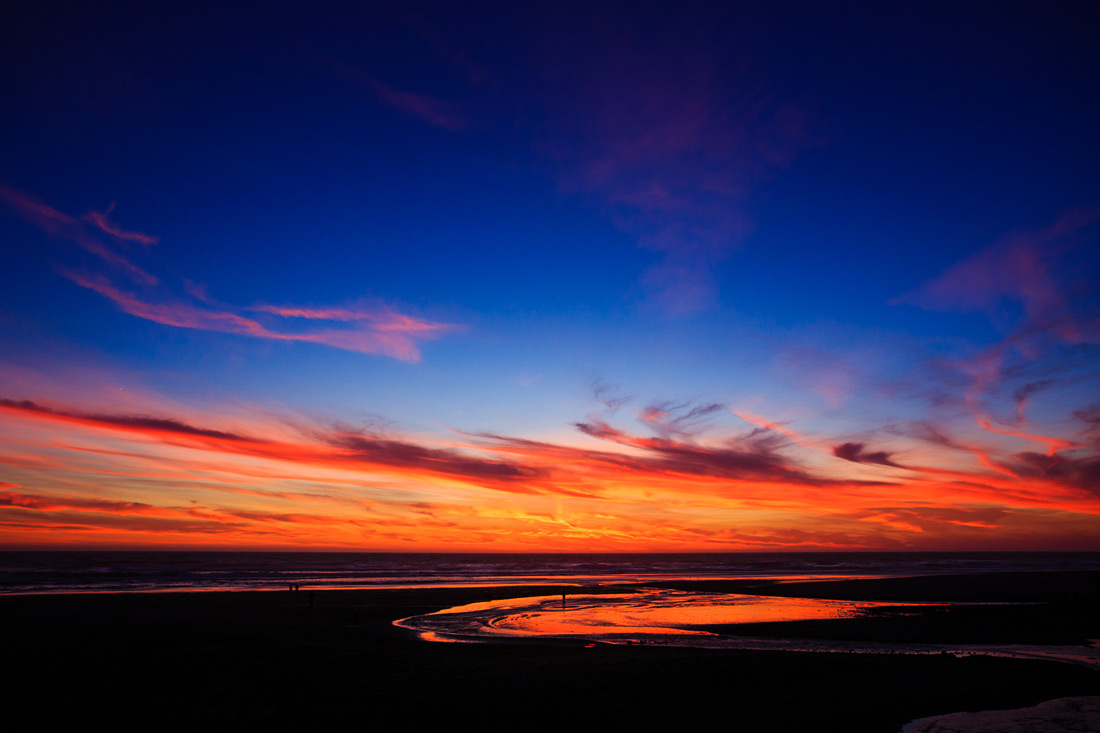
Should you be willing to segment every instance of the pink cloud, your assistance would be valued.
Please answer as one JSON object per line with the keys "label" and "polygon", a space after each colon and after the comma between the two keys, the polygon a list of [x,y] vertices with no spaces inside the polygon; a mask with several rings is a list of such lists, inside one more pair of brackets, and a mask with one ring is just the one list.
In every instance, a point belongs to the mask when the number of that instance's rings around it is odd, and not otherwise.
{"label": "pink cloud", "polygon": [[[982,427],[998,433],[986,415],[993,411],[985,402],[998,396],[998,388],[1022,376],[1032,380],[1013,392],[1016,423],[1025,423],[1024,412],[1030,394],[1055,382],[1050,375],[1072,370],[1071,362],[1067,360],[1066,344],[1100,344],[1100,332],[1091,296],[1095,292],[1094,275],[1084,266],[1083,250],[1094,245],[1100,212],[1100,206],[1066,212],[1051,225],[1034,231],[1014,234],[946,269],[938,276],[892,302],[936,311],[985,313],[1007,335],[965,359],[940,364],[969,378],[964,400]],[[1062,440],[1031,437],[1046,442],[1054,452],[1069,446]]]}
{"label": "pink cloud", "polygon": [[71,217],[19,191],[0,185],[0,199],[9,206],[17,211],[26,219],[52,236],[68,236],[75,229],[79,227],[79,222]]}
{"label": "pink cloud", "polygon": [[776,422],[745,411],[730,410],[731,414],[762,429],[773,431],[782,436],[794,444],[816,450],[828,450],[827,446],[820,442],[812,440],[786,427],[785,423]]}
{"label": "pink cloud", "polygon": [[725,78],[718,57],[706,54],[694,36],[670,35],[657,44],[614,18],[614,35],[576,36],[572,45],[554,47],[547,74],[558,84],[543,148],[560,164],[562,189],[589,197],[624,230],[636,236],[639,245],[661,257],[643,276],[642,284],[650,301],[668,314],[679,315],[705,310],[717,302],[716,267],[740,246],[753,230],[747,202],[754,188],[817,142],[810,130],[807,113],[791,101],[774,98],[750,78]]}
{"label": "pink cloud", "polygon": [[457,113],[451,104],[426,95],[396,90],[376,79],[369,77],[363,77],[364,81],[375,93],[381,101],[397,109],[422,119],[435,126],[451,130],[460,130],[467,126],[466,120]]}
{"label": "pink cloud", "polygon": [[[417,342],[459,330],[459,326],[420,319],[385,308],[314,308],[290,306],[281,307],[262,305],[241,310],[219,304],[207,295],[202,287],[185,281],[185,289],[196,302],[188,303],[167,293],[159,280],[105,245],[89,233],[87,224],[13,189],[0,186],[0,199],[46,233],[69,240],[121,268],[147,292],[140,294],[125,291],[104,274],[85,274],[70,270],[60,273],[75,283],[108,299],[124,312],[146,320],[175,327],[241,335],[272,340],[314,343],[352,352],[383,355],[409,362],[419,361],[420,353]],[[124,231],[113,224],[106,216],[114,207],[113,203],[105,212],[90,212],[84,218],[116,240],[138,242],[145,245],[156,243],[158,238],[143,233]],[[349,325],[302,331],[281,330],[278,319],[288,318],[331,321]],[[266,314],[275,318],[268,323],[242,315],[234,310]],[[162,292],[150,294],[156,288]]]}
{"label": "pink cloud", "polygon": [[84,223],[33,198],[19,191],[0,185],[0,200],[15,210],[25,219],[39,228],[49,236],[65,239],[76,244],[85,250],[101,258],[106,262],[121,269],[136,282],[148,285],[156,284],[158,279],[119,253],[111,249],[89,233]]}
{"label": "pink cloud", "polygon": [[455,326],[422,320],[386,309],[326,308],[282,307],[261,305],[252,307],[252,311],[268,313],[284,317],[348,322],[359,321],[369,321],[375,330],[410,333],[423,332],[443,332],[454,330]]}
{"label": "pink cloud", "polygon": [[150,245],[159,243],[160,238],[140,232],[123,230],[113,223],[107,216],[116,207],[113,201],[106,211],[102,212],[91,211],[84,215],[84,219],[92,223],[104,232],[121,241],[131,241],[146,245]]}
{"label": "pink cloud", "polygon": [[984,429],[990,432],[1002,435],[1015,437],[1035,441],[1048,446],[1047,456],[1053,456],[1062,450],[1078,447],[1074,442],[1063,439],[1045,436],[1033,435],[1009,430],[993,426],[988,418],[976,418],[976,423]]}
{"label": "pink cloud", "polygon": [[423,94],[395,89],[377,78],[358,69],[339,62],[329,62],[339,73],[368,87],[381,102],[393,108],[422,120],[434,126],[454,131],[467,128],[467,121],[459,112],[454,104]]}
{"label": "pink cloud", "polygon": [[155,303],[117,288],[102,276],[90,276],[74,273],[64,273],[72,281],[109,299],[124,312],[153,322],[176,327],[242,335],[272,340],[314,343],[353,352],[383,355],[411,362],[418,361],[421,355],[416,342],[457,330],[456,325],[429,322],[384,310],[375,312],[338,309],[322,310],[262,307],[253,309],[282,316],[313,313],[304,317],[358,322],[362,325],[346,329],[326,329],[309,332],[284,332],[269,327],[254,319],[226,310],[218,310],[206,304],[199,305],[177,302]]}
{"label": "pink cloud", "polygon": [[1014,235],[954,265],[916,290],[896,299],[894,303],[915,305],[930,310],[998,313],[1006,300],[1020,303],[1029,322],[1059,320],[1068,310],[1067,298],[1055,274],[1053,265],[1058,256],[1073,247],[1072,236],[1100,220],[1100,207],[1070,211],[1047,228],[1033,232]]}

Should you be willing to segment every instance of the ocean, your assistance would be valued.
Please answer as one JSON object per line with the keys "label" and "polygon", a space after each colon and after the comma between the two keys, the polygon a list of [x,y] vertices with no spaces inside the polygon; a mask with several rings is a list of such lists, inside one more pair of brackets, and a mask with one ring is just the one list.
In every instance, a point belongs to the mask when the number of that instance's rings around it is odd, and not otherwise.
{"label": "ocean", "polygon": [[84,551],[0,551],[0,594],[247,590],[285,589],[292,584],[306,589],[436,587],[537,584],[594,585],[679,579],[728,579],[761,578],[818,579],[1016,571],[1100,570],[1100,553],[787,553],[639,554],[447,554],[315,552]]}

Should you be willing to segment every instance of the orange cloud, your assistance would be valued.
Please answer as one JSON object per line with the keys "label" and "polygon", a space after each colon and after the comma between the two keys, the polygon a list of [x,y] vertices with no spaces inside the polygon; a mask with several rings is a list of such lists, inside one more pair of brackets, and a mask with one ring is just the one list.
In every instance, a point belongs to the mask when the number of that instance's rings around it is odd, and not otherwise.
{"label": "orange cloud", "polygon": [[[771,431],[711,440],[635,435],[593,418],[577,424],[579,441],[602,441],[608,449],[466,432],[450,443],[414,440],[328,426],[251,423],[248,427],[224,428],[215,420],[86,409],[5,398],[0,401],[0,428],[20,421],[58,436],[74,431],[69,440],[5,440],[23,458],[6,462],[14,472],[0,489],[0,544],[55,529],[57,542],[160,545],[174,538],[182,546],[433,548],[664,550],[741,549],[934,549],[942,546],[1003,549],[1041,545],[1043,525],[1054,533],[1072,517],[1078,543],[1088,547],[1087,518],[1100,514],[1100,495],[1086,488],[1098,470],[1090,458],[1055,463],[1038,454],[988,455],[991,470],[978,465],[973,471],[913,468],[891,482],[862,480],[844,472],[865,470],[857,463],[825,459],[826,451],[808,451]],[[141,442],[140,452],[115,445],[119,439]],[[862,448],[855,454],[866,462],[877,455]],[[1020,530],[1030,516],[1036,523],[1031,530]],[[807,463],[787,453],[808,452]]]}

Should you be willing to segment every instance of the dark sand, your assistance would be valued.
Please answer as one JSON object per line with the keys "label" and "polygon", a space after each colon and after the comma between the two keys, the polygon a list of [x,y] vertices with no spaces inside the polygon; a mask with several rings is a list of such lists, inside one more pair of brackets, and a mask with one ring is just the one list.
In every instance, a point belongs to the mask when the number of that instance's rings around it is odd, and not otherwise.
{"label": "dark sand", "polygon": [[[194,729],[341,730],[345,729],[528,730],[675,730],[711,724],[738,731],[896,731],[911,719],[945,713],[1026,707],[1054,698],[1100,694],[1100,672],[1058,662],[974,657],[830,654],[704,650],[650,646],[586,646],[577,643],[463,644],[426,643],[391,625],[394,619],[484,599],[556,593],[557,589],[533,588],[316,591],[311,609],[307,587],[295,596],[286,591],[35,596],[0,596],[6,715],[26,714],[36,730],[72,725],[122,729]],[[1072,616],[1086,618],[1097,602],[1082,574],[1034,583],[1048,587],[1030,600],[1053,599]],[[918,578],[920,600],[951,600],[949,592],[975,583]],[[889,601],[903,580],[829,584]],[[844,621],[856,630],[874,618]],[[1095,619],[1069,634],[1088,633]]]}

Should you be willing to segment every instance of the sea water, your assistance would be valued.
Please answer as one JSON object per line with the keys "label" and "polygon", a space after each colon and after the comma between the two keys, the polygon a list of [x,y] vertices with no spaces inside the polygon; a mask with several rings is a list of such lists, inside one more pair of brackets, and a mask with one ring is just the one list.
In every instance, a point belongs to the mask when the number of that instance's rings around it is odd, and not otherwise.
{"label": "sea water", "polygon": [[548,584],[586,586],[688,579],[702,580],[763,578],[820,579],[1017,571],[1100,570],[1100,553],[725,553],[703,554],[477,554],[310,552],[82,551],[0,551],[0,593],[61,593],[86,592],[244,590],[284,589],[291,584],[311,589],[425,587]]}

